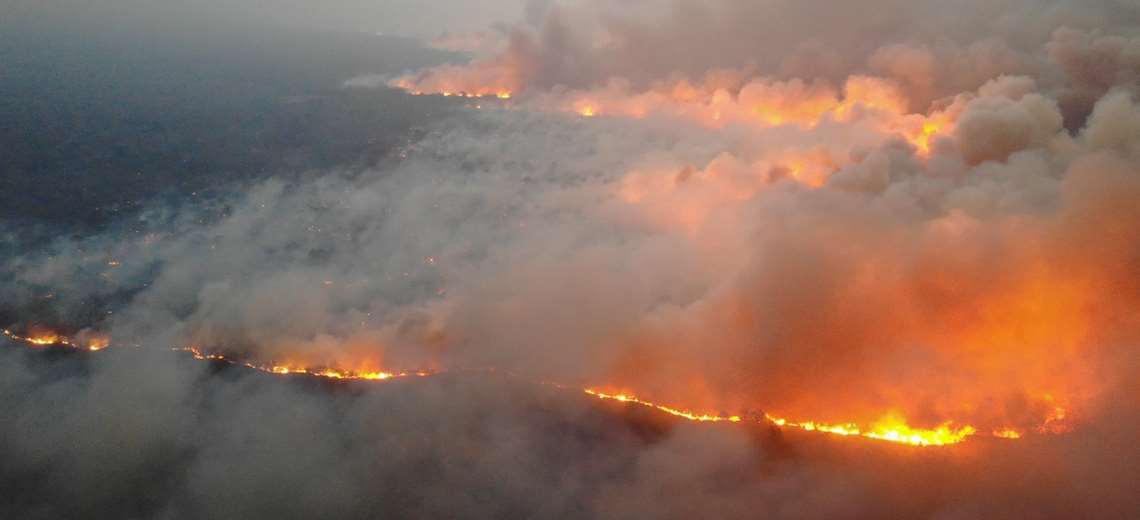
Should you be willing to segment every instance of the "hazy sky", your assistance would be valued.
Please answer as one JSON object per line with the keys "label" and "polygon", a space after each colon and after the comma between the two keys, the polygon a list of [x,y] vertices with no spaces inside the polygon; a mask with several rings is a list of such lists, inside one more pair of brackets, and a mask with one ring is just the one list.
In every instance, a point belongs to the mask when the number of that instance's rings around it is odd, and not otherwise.
{"label": "hazy sky", "polygon": [[7,8],[19,13],[40,15],[47,13],[76,20],[95,15],[130,20],[186,20],[188,15],[223,19],[230,22],[245,21],[286,25],[310,29],[379,32],[412,36],[433,37],[445,32],[460,32],[484,29],[497,22],[518,20],[528,0],[332,0],[316,2],[307,0],[193,0],[185,2],[154,2],[143,0],[97,0],[89,2],[74,0],[15,0]]}

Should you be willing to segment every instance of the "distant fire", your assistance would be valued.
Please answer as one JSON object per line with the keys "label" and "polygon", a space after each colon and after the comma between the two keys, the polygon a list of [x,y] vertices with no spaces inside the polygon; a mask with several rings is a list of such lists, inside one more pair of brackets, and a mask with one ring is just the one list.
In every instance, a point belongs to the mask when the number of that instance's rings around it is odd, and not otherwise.
{"label": "distant fire", "polygon": [[311,368],[274,364],[264,365],[234,360],[224,355],[207,353],[195,347],[182,347],[173,349],[189,353],[196,359],[200,360],[217,361],[240,366],[267,373],[282,375],[302,375],[341,380],[357,380],[382,381],[396,378],[415,377],[424,377],[434,375],[434,372],[424,370],[392,372],[380,371],[356,371],[327,368]]}
{"label": "distant fire", "polygon": [[593,117],[597,114],[597,110],[594,106],[590,105],[584,105],[579,108],[576,111],[578,114],[584,117]]}
{"label": "distant fire", "polygon": [[[858,120],[886,134],[904,138],[921,155],[928,154],[937,138],[951,133],[968,96],[956,100],[944,108],[923,114],[908,111],[906,96],[895,83],[880,78],[853,76],[840,88],[819,84],[806,84],[799,80],[780,82],[759,77],[730,89],[712,80],[707,84],[695,84],[685,80],[659,84],[646,91],[632,91],[625,85],[613,85],[586,91],[568,91],[553,95],[524,96],[522,103],[529,108],[567,112],[583,117],[594,117],[604,113],[623,117],[642,118],[652,114],[663,114],[690,120],[707,127],[716,128],[735,123],[765,127],[790,126],[812,128],[829,121],[850,122]],[[390,85],[416,95],[440,95],[448,97],[515,99],[514,91],[496,85],[503,80],[496,76],[469,75],[475,68],[442,67],[392,81]]]}
{"label": "distant fire", "polygon": [[633,396],[625,394],[610,394],[586,388],[584,392],[599,399],[612,400],[640,405],[655,409],[666,413],[672,415],[693,421],[702,422],[742,422],[742,417],[735,415],[726,416],[720,415],[701,414],[681,409],[658,404],[642,400]]}
{"label": "distant fire", "polygon": [[110,347],[110,339],[102,335],[91,333],[85,333],[75,338],[69,338],[50,331],[39,331],[30,333],[26,336],[17,334],[8,329],[3,329],[2,334],[11,340],[35,347],[50,347],[54,346],[92,351],[97,351]]}

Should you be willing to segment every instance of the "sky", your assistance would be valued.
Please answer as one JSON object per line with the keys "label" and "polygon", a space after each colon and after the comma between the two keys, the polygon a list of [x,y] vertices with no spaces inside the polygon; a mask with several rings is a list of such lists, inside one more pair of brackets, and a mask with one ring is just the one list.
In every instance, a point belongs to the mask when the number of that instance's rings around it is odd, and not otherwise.
{"label": "sky", "polygon": [[35,16],[51,15],[76,20],[90,17],[137,21],[182,20],[201,18],[205,21],[217,21],[265,24],[312,30],[356,32],[381,32],[395,35],[431,38],[448,32],[472,32],[486,29],[497,23],[523,19],[525,0],[333,0],[325,2],[313,2],[301,0],[194,0],[186,2],[155,2],[143,0],[97,0],[93,1],[51,0],[46,2],[15,0],[5,9],[12,9]]}

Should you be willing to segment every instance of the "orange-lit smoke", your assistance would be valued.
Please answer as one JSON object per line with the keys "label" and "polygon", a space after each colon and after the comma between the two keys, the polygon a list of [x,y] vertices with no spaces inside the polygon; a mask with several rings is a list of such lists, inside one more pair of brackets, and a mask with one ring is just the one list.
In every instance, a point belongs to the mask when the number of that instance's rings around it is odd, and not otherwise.
{"label": "orange-lit smoke", "polygon": [[[932,218],[915,212],[900,219],[873,197],[891,185],[885,156],[869,158],[855,147],[791,145],[750,157],[726,152],[703,165],[665,163],[629,171],[618,184],[616,196],[662,234],[685,236],[717,268],[746,268],[725,277],[714,291],[690,305],[660,309],[606,343],[605,351],[616,354],[612,369],[599,378],[596,395],[646,405],[697,421],[732,418],[657,405],[639,396],[706,409],[744,410],[761,402],[777,417],[804,417],[812,420],[773,419],[802,428],[912,443],[949,443],[982,431],[999,438],[1018,438],[1026,432],[1063,432],[1075,427],[1109,384],[1097,363],[1105,344],[1137,340],[1118,325],[1130,321],[1137,295],[1113,288],[1129,277],[1130,254],[1125,249],[1097,247],[1078,255],[1073,248],[1076,233],[1084,244],[1137,244],[1139,191],[1129,162],[1109,159],[1078,161],[1063,169],[1060,209],[1044,215],[979,209],[991,201],[970,201],[966,190]],[[840,90],[821,81],[745,79],[743,73],[721,72],[700,83],[673,79],[640,91],[620,79],[589,90],[555,89],[518,98],[521,108],[636,119],[660,116],[679,118],[716,131],[734,125],[766,129],[787,127],[808,133],[826,127],[849,127],[877,136],[879,145],[898,138],[909,144],[914,165],[932,158],[939,139],[948,141],[943,155],[969,167],[1004,162],[1009,176],[1047,175],[1048,164],[1011,161],[1014,152],[1072,153],[1082,145],[1063,133],[1059,109],[1027,78],[1001,77],[915,113],[904,87],[890,79],[852,75]],[[832,188],[817,199],[802,198],[797,208],[764,213],[753,210],[770,186],[789,179],[807,190]],[[936,185],[913,183],[908,189],[929,189]],[[1107,227],[1089,227],[1090,218]]]}
{"label": "orange-lit smoke", "polygon": [[[872,131],[907,140],[920,154],[928,154],[935,138],[952,133],[955,113],[961,104],[925,113],[913,113],[908,110],[908,99],[900,86],[891,80],[866,76],[852,76],[840,89],[822,82],[807,83],[798,79],[784,81],[756,78],[745,82],[726,80],[725,76],[738,77],[739,73],[722,72],[711,75],[700,85],[683,79],[659,84],[647,90],[637,92],[627,82],[616,80],[596,89],[560,91],[530,95],[521,101],[523,107],[531,109],[560,111],[585,117],[608,116],[643,118],[653,116],[682,118],[710,128],[721,128],[731,125],[752,125],[764,128],[787,126],[810,129],[820,124],[862,122]],[[404,76],[393,81],[392,86],[417,94],[478,97],[496,96],[509,100],[517,88],[508,81],[494,79],[484,83],[472,82],[473,71],[484,71],[478,64],[466,67],[443,67],[418,76]]]}
{"label": "orange-lit smoke", "polygon": [[[1127,163],[1107,159],[1075,163],[1065,184],[1066,208],[1048,219],[1025,215],[982,219],[957,211],[918,225],[890,220],[849,206],[791,215],[768,215],[742,231],[752,237],[751,247],[766,252],[762,258],[698,302],[653,313],[607,349],[619,352],[613,370],[601,379],[666,402],[685,402],[703,409],[741,410],[758,404],[777,416],[805,417],[828,424],[850,425],[861,434],[906,438],[912,425],[925,431],[983,431],[1013,439],[1028,431],[1061,433],[1078,425],[1113,384],[1111,367],[1099,363],[1114,356],[1111,345],[1134,342],[1137,299],[1133,254],[1126,249],[1140,237],[1140,214],[1126,202],[1140,200],[1140,185]],[[656,213],[658,219],[670,215],[700,245],[710,236],[700,212],[718,210],[696,198],[698,211],[675,202],[660,205],[675,211]],[[710,194],[708,200],[731,205],[732,195]]]}
{"label": "orange-lit smoke", "polygon": [[[920,444],[952,443],[981,431],[998,438],[1018,438],[1026,432],[1061,432],[1075,427],[1109,384],[1096,364],[1104,344],[1137,339],[1113,337],[1138,303],[1135,294],[1115,289],[1128,275],[1129,252],[1100,246],[1078,255],[1073,242],[1137,244],[1139,215],[1122,200],[1140,200],[1132,166],[1122,160],[1079,161],[1063,169],[1060,209],[1048,214],[1001,211],[987,199],[1001,194],[962,191],[958,199],[941,202],[932,194],[915,193],[905,204],[944,204],[930,215],[875,198],[892,184],[888,152],[870,157],[859,147],[906,141],[912,165],[934,159],[939,140],[946,140],[942,158],[967,167],[1007,161],[1008,177],[1048,176],[1048,163],[1013,163],[1013,153],[1030,149],[1068,159],[1081,145],[1063,133],[1060,111],[1028,78],[1001,77],[915,112],[912,97],[897,80],[855,74],[838,89],[824,80],[775,80],[724,69],[710,73],[702,82],[669,78],[642,89],[620,78],[592,88],[529,90],[511,102],[517,107],[595,117],[680,119],[714,131],[736,127],[810,132],[844,128],[871,138],[800,143],[751,155],[726,151],[705,164],[659,163],[628,171],[617,184],[616,196],[658,233],[683,236],[718,269],[731,269],[713,291],[691,304],[658,309],[606,342],[604,350],[615,358],[591,395],[646,405],[693,420],[730,420],[738,415],[712,415],[654,404],[646,398],[708,409],[745,410],[762,402],[775,422],[806,429]],[[460,89],[481,94],[522,85],[501,80],[511,75],[478,61],[470,66],[437,69],[394,83],[415,93]],[[806,190],[831,189],[817,199],[802,198],[795,209],[755,210],[770,187],[786,179]],[[905,189],[943,189],[915,182]],[[494,79],[482,86],[476,81],[482,72]],[[1090,218],[1106,227],[1088,226]]]}

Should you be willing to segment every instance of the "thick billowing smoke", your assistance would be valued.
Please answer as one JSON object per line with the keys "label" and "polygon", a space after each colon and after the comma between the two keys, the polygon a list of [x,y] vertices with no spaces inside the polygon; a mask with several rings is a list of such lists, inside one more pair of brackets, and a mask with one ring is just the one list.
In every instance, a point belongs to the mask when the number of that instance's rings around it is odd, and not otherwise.
{"label": "thick billowing smoke", "polygon": [[[971,0],[952,4],[895,0],[847,3],[826,0],[762,2],[721,0],[700,2],[651,1],[631,3],[583,1],[555,4],[538,30],[522,26],[513,31],[508,51],[478,60],[470,67],[423,72],[427,87],[441,82],[453,91],[473,92],[488,83],[485,74],[495,71],[497,84],[515,91],[594,87],[620,77],[641,89],[670,78],[701,79],[714,70],[737,69],[779,79],[840,81],[855,73],[872,73],[901,82],[916,110],[925,110],[930,101],[974,88],[1002,74],[1034,74],[1054,87],[1103,89],[1127,80],[1128,55],[1136,52],[1128,37],[1139,21],[1135,8],[1113,1],[1084,2],[1061,0]],[[1071,80],[1059,84],[1055,67],[1045,61],[1051,59],[1060,64]],[[1112,36],[1088,33],[1093,31],[1112,31]]]}
{"label": "thick billowing smoke", "polygon": [[[532,4],[504,48],[464,64],[414,72],[392,82],[413,92],[504,97],[476,100],[373,170],[334,172],[302,182],[268,181],[211,212],[156,208],[131,231],[53,243],[44,253],[11,259],[5,267],[16,279],[0,296],[31,309],[48,293],[61,317],[94,301],[112,302],[107,317],[71,328],[94,327],[146,352],[189,344],[267,363],[358,370],[492,367],[530,378],[611,389],[703,410],[760,411],[833,423],[903,420],[913,426],[970,425],[987,434],[1007,427],[1024,435],[1020,442],[967,444],[942,453],[759,441],[746,430],[688,425],[649,439],[574,404],[512,388],[439,382],[329,395],[245,376],[232,380],[152,358],[109,357],[84,369],[89,375],[39,373],[9,353],[0,393],[17,417],[0,428],[0,453],[23,453],[12,472],[76,494],[73,503],[96,504],[144,482],[157,498],[129,514],[238,517],[256,514],[489,516],[744,517],[1123,517],[1136,512],[1136,391],[1140,312],[1140,16],[1124,2],[1020,0],[955,2],[719,1]],[[370,77],[348,85],[379,87]],[[258,461],[234,468],[238,456]]]}

